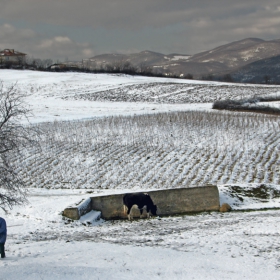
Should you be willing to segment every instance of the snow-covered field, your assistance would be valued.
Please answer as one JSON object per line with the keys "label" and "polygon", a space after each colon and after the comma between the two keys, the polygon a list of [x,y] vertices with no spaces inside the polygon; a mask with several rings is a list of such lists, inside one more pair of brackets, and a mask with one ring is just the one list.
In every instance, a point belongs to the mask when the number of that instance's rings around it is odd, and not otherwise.
{"label": "snow-covered field", "polygon": [[[83,190],[41,190],[35,189],[30,192],[30,205],[24,208],[15,207],[6,217],[9,228],[9,237],[7,243],[7,259],[0,261],[1,273],[1,279],[141,279],[145,276],[154,279],[240,279],[244,278],[255,279],[278,279],[280,266],[279,250],[280,246],[279,242],[280,218],[279,211],[275,210],[249,212],[213,213],[207,213],[190,216],[182,216],[136,220],[132,222],[124,221],[98,221],[91,226],[84,226],[78,222],[70,223],[66,220],[62,220],[60,214],[62,208],[89,195]],[[248,206],[255,201],[247,199]]]}
{"label": "snow-covered field", "polygon": [[[234,113],[212,112],[210,103],[218,99],[250,97],[255,95],[280,93],[280,88],[275,86],[235,85],[208,82],[111,75],[101,75],[70,73],[51,73],[24,71],[0,70],[0,78],[5,86],[17,81],[19,90],[30,93],[27,101],[35,114],[30,120],[43,131],[41,151],[31,147],[20,155],[13,155],[16,169],[30,184],[29,205],[12,209],[8,214],[0,213],[8,223],[7,258],[0,261],[1,279],[142,279],[146,277],[153,279],[254,279],[277,279],[280,273],[280,216],[277,208],[280,204],[280,148],[279,117],[244,113]],[[66,206],[96,194],[199,185],[213,183],[219,185],[221,203],[228,202],[236,211],[224,214],[218,213],[136,220],[132,222],[124,221],[93,221],[91,225],[68,221],[62,218],[61,212]],[[271,210],[262,211],[263,207]]]}
{"label": "snow-covered field", "polygon": [[[211,104],[166,104],[141,102],[137,102],[132,98],[128,100],[119,99],[119,92],[128,87],[139,86],[146,87],[158,81],[165,85],[166,83],[175,82],[179,87],[183,80],[163,79],[151,78],[136,76],[99,74],[95,75],[91,74],[75,73],[62,73],[46,72],[28,71],[0,70],[0,79],[6,87],[12,84],[17,83],[19,89],[23,92],[32,93],[27,101],[35,116],[30,118],[30,122],[42,122],[60,120],[86,119],[90,118],[108,116],[137,114],[172,111],[177,110],[185,110],[191,108],[211,108]],[[116,97],[102,99],[99,95],[104,95],[105,91],[114,91]],[[94,102],[84,96],[88,95],[92,98],[97,95]],[[121,102],[116,102],[117,98]]]}
{"label": "snow-covered field", "polygon": [[234,84],[189,80],[146,77],[137,76],[119,75],[72,73],[38,72],[32,71],[0,70],[0,80],[4,82],[4,86],[17,83],[19,89],[23,92],[32,93],[28,101],[35,116],[29,120],[32,122],[39,122],[59,120],[64,120],[83,119],[104,116],[127,115],[159,112],[178,111],[183,111],[191,109],[200,110],[210,109],[214,101],[223,99],[234,98],[247,98],[262,95],[277,94],[280,90],[280,86],[267,86]]}
{"label": "snow-covered field", "polygon": [[206,112],[190,111],[186,112],[174,112],[122,117],[112,117],[79,122],[65,122],[45,123],[37,127],[44,132],[41,139],[41,149],[32,146],[22,154],[15,154],[13,158],[17,167],[17,171],[28,183],[30,187],[44,188],[119,189],[158,189],[194,186],[208,184],[228,184],[251,183],[280,184],[279,159],[280,138],[279,129],[279,117],[273,116],[238,113]]}

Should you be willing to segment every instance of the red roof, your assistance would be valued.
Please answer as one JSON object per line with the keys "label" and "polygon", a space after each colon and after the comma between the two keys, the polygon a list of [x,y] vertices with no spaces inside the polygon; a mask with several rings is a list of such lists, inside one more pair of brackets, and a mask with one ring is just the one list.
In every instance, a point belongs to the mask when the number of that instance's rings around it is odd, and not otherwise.
{"label": "red roof", "polygon": [[13,49],[5,49],[1,51],[0,50],[0,55],[3,56],[22,56],[26,55],[26,54],[16,51]]}

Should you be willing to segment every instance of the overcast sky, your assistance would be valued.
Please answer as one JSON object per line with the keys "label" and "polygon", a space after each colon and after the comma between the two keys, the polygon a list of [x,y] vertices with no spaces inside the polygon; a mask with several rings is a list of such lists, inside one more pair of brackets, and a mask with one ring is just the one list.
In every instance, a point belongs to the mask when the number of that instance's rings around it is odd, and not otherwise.
{"label": "overcast sky", "polygon": [[36,58],[49,58],[63,60],[79,60],[103,53],[130,53],[149,50],[166,54],[171,53],[194,54],[205,50],[209,50],[220,45],[250,37],[260,38],[265,40],[280,39],[280,0],[268,0],[264,1],[256,0],[202,0],[198,1],[188,0],[69,0],[1,0],[0,17],[0,49],[11,48],[25,53]]}

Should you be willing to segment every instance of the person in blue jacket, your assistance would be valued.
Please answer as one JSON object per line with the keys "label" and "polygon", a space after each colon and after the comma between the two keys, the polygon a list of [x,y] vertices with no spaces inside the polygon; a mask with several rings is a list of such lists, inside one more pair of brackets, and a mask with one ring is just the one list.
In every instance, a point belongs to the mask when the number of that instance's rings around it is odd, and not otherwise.
{"label": "person in blue jacket", "polygon": [[5,246],[4,248],[5,244],[7,235],[7,231],[6,222],[3,218],[0,217],[0,248],[1,258],[5,258]]}

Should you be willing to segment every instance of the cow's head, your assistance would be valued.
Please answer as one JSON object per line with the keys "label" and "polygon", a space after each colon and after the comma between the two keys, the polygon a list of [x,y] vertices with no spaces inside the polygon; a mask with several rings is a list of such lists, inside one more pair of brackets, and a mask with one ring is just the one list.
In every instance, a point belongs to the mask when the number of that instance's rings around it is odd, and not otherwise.
{"label": "cow's head", "polygon": [[151,207],[151,211],[152,215],[156,216],[157,214],[157,206],[156,205],[152,205]]}

